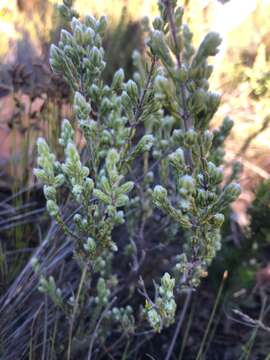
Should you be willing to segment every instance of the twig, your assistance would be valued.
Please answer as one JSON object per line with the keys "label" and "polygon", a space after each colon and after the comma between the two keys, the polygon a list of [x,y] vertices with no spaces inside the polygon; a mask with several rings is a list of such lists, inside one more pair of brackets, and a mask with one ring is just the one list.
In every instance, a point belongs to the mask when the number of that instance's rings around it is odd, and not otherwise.
{"label": "twig", "polygon": [[47,294],[43,295],[45,296],[44,313],[44,328],[43,339],[42,344],[43,342],[42,351],[42,360],[45,360],[46,354],[46,345],[47,341],[48,325],[48,298]]}
{"label": "twig", "polygon": [[207,325],[198,353],[196,357],[196,360],[200,360],[202,358],[205,342],[207,338],[209,331],[215,316],[216,312],[222,293],[224,286],[224,284],[228,276],[228,271],[225,271],[223,275],[223,278],[221,282],[213,309],[211,313],[210,318]]}
{"label": "twig", "polygon": [[[171,2],[170,0],[163,0],[163,2],[166,8],[168,20],[173,39],[175,47],[175,54],[178,68],[180,69],[182,64],[181,63],[179,46],[178,45],[176,33],[176,29],[172,13]],[[180,88],[180,92],[179,94],[182,100],[183,114],[179,116],[183,119],[184,124],[184,128],[186,132],[190,129],[192,128],[192,120],[187,108],[186,90],[185,86],[182,82],[179,88]],[[190,149],[186,149],[185,154],[187,165],[191,168],[189,169],[193,169],[193,164],[192,155]]]}
{"label": "twig", "polygon": [[267,332],[270,333],[270,327],[266,326],[260,319],[254,319],[240,311],[236,309],[233,310],[233,311],[235,314],[240,316],[246,323],[247,324],[251,324],[249,325],[258,327]]}
{"label": "twig", "polygon": [[270,121],[270,115],[268,115],[264,120],[262,125],[258,130],[253,133],[247,138],[242,146],[238,152],[235,156],[236,157],[243,156],[246,152],[252,142],[256,137],[267,129],[269,125]]}
{"label": "twig", "polygon": [[77,311],[79,303],[79,299],[83,285],[87,272],[87,265],[86,265],[83,270],[77,294],[74,306],[72,315],[70,329],[69,334],[68,351],[67,356],[67,360],[69,360],[71,356],[71,346],[73,333],[73,329],[75,318]]}
{"label": "twig", "polygon": [[193,291],[189,290],[186,297],[184,305],[179,318],[170,346],[166,355],[166,356],[165,360],[169,360],[171,357],[175,344],[177,338],[181,329],[183,323],[187,310],[188,306],[190,302],[192,292]]}
{"label": "twig", "polygon": [[126,151],[124,152],[123,159],[123,165],[125,165],[127,161],[126,160],[127,153],[131,145],[132,139],[134,138],[135,132],[132,130],[136,129],[136,128],[139,123],[140,118],[143,113],[143,109],[145,104],[145,100],[146,96],[151,84],[156,64],[156,57],[154,56],[152,57],[151,66],[148,75],[147,79],[144,86],[143,92],[139,100],[138,105],[135,112],[134,117],[131,123],[130,128],[128,140],[128,143],[126,147]]}
{"label": "twig", "polygon": [[91,340],[89,348],[87,360],[91,360],[92,356],[93,348],[95,340],[97,336],[97,333],[98,329],[106,314],[110,308],[117,299],[115,296],[107,305],[103,312],[102,313],[97,323],[91,338]]}
{"label": "twig", "polygon": [[[269,179],[270,178],[270,174],[266,171],[260,167],[254,164],[253,164],[249,161],[248,160],[239,158],[239,159],[236,160],[238,161],[244,165],[244,166],[260,176],[261,177],[265,179]],[[229,160],[230,162],[229,164],[233,162],[236,157],[232,151],[227,150],[227,154],[231,157],[229,158],[234,160]]]}

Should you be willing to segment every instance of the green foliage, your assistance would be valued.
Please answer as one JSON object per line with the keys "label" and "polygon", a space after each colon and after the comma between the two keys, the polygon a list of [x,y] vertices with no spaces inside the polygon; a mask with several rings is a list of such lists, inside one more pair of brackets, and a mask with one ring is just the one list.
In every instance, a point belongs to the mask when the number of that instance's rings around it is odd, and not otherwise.
{"label": "green foliage", "polygon": [[270,227],[268,222],[270,214],[270,191],[269,193],[270,185],[270,180],[261,183],[258,187],[255,195],[255,199],[249,209],[250,220],[250,226],[251,236],[260,247],[263,244],[269,244],[270,240]]}
{"label": "green foliage", "polygon": [[161,285],[156,287],[156,291],[155,304],[150,299],[146,300],[145,309],[147,313],[147,317],[150,324],[156,332],[160,332],[163,327],[167,327],[173,323],[174,321],[176,309],[176,304],[174,299],[173,290],[175,286],[175,280],[166,272],[161,279]]}
{"label": "green foliage", "polygon": [[[90,298],[87,302],[88,313],[94,314],[87,325],[94,333],[92,339],[96,338],[98,324],[100,335],[99,342],[105,341],[112,333],[112,324],[117,320],[120,326],[127,324],[130,333],[136,325],[135,318],[141,325],[146,317],[154,331],[158,332],[174,323],[176,310],[174,291],[188,287],[192,289],[197,286],[221,246],[220,228],[224,220],[223,213],[240,193],[239,185],[232,183],[222,186],[223,176],[220,166],[223,160],[223,142],[233,124],[227,118],[220,129],[212,135],[209,129],[209,124],[217,109],[220,101],[219,95],[210,92],[208,80],[213,70],[207,63],[208,57],[216,55],[221,40],[217,33],[208,33],[196,52],[192,45],[192,35],[186,24],[182,25],[183,9],[176,6],[176,1],[159,1],[160,16],[153,21],[153,29],[145,22],[145,27],[148,32],[148,53],[145,58],[138,52],[133,53],[133,60],[136,71],[132,79],[126,81],[122,68],[115,72],[110,85],[103,82],[103,74],[106,67],[105,54],[102,44],[107,22],[105,16],[98,19],[88,15],[81,21],[72,8],[72,1],[65,1],[60,9],[62,14],[71,21],[71,32],[62,29],[58,46],[51,45],[50,62],[53,71],[65,79],[74,92],[73,110],[79,127],[76,131],[68,120],[63,121],[59,142],[64,152],[64,162],[58,161],[43,138],[38,140],[38,168],[34,170],[36,177],[43,183],[48,212],[73,243],[74,256],[81,270],[81,280],[76,298],[70,298],[67,306],[62,309],[73,325],[78,312],[84,312],[83,299]],[[156,209],[160,210],[175,235],[174,241],[178,244],[178,257],[171,256],[170,263],[176,263],[169,270],[175,273],[175,279],[166,272],[162,277],[160,286],[155,285],[155,300],[151,300],[143,280],[134,282],[146,299],[145,311],[139,311],[130,304],[124,307],[118,303],[111,311],[110,306],[115,301],[114,294],[121,291],[117,271],[113,266],[117,255],[123,258],[129,253],[128,247],[134,255],[138,249],[137,233],[144,240],[145,235],[144,228],[146,221],[152,226],[161,215]],[[37,272],[40,277],[40,290],[48,295],[56,305],[62,304],[62,294],[51,277],[47,280],[44,274]],[[69,194],[68,200],[76,209],[71,223],[66,222],[59,195],[64,191]],[[121,225],[126,227],[125,252],[114,234],[114,230]],[[75,140],[77,131],[83,135],[86,149],[81,153]],[[68,352],[70,358],[73,339],[71,335]],[[137,279],[138,265],[132,277]],[[181,232],[185,233],[182,239],[176,235]],[[90,279],[94,284],[89,292]],[[92,341],[87,358],[93,349]]]}
{"label": "green foliage", "polygon": [[[190,32],[186,26],[181,28],[182,16],[182,9],[164,1],[160,3],[161,17],[155,20],[153,24],[157,29],[152,32],[150,39],[150,46],[154,54],[160,59],[163,66],[161,76],[156,79],[159,98],[164,101],[164,107],[171,113],[182,128],[173,130],[171,149],[178,148],[167,157],[172,167],[172,173],[175,179],[174,186],[165,188],[159,185],[154,188],[153,197],[154,204],[182,227],[188,229],[188,238],[185,248],[188,258],[187,272],[184,277],[193,287],[199,283],[199,277],[203,275],[206,269],[221,246],[220,228],[224,220],[222,212],[237,198],[240,192],[239,185],[232,183],[222,188],[223,173],[219,166],[223,161],[222,145],[232,126],[232,121],[226,118],[220,129],[213,134],[208,129],[210,121],[218,108],[220,96],[209,91],[209,84],[208,80],[213,70],[207,63],[208,56],[216,56],[221,40],[217,33],[209,33],[202,41],[197,51],[192,48]],[[167,145],[166,152],[170,149]]]}

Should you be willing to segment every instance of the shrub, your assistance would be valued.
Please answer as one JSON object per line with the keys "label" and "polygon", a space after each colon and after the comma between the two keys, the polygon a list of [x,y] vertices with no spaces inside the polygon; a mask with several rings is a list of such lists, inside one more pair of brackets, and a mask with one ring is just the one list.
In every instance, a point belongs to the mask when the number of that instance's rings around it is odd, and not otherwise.
{"label": "shrub", "polygon": [[[177,294],[194,290],[207,274],[207,269],[221,246],[220,229],[224,220],[224,212],[240,193],[239,185],[232,182],[223,186],[222,165],[224,161],[223,143],[234,123],[227,117],[220,128],[211,133],[209,124],[219,106],[220,96],[209,91],[209,78],[214,68],[207,63],[208,58],[217,54],[221,40],[218,34],[211,32],[202,41],[196,51],[192,45],[192,34],[188,26],[183,24],[183,7],[178,7],[175,0],[159,1],[160,16],[154,19],[152,26],[145,20],[144,25],[148,37],[146,57],[135,51],[132,58],[136,69],[132,79],[126,80],[124,72],[121,68],[115,72],[109,85],[101,77],[106,66],[102,44],[107,22],[105,16],[98,19],[88,15],[82,20],[73,9],[71,0],[65,0],[60,9],[63,16],[71,21],[71,32],[62,29],[59,44],[51,46],[50,61],[53,71],[65,79],[74,93],[73,109],[78,125],[74,129],[68,119],[63,120],[59,143],[63,147],[64,161],[59,161],[43,138],[38,139],[38,166],[35,170],[36,177],[42,182],[48,211],[67,239],[72,242],[73,255],[80,280],[75,284],[59,282],[39,263],[43,260],[37,256],[32,259],[33,268],[39,279],[39,290],[50,298],[62,320],[57,326],[58,330],[53,337],[54,357],[65,356],[69,359],[83,356],[91,359],[94,353],[100,358],[119,346],[129,359],[141,332],[152,336],[175,322]],[[76,132],[81,132],[85,145],[81,153],[76,141]],[[144,307],[138,305],[136,287],[146,300]],[[160,262],[155,270],[155,255]],[[161,276],[161,280],[152,285],[153,280]],[[55,331],[49,325],[46,334]]]}

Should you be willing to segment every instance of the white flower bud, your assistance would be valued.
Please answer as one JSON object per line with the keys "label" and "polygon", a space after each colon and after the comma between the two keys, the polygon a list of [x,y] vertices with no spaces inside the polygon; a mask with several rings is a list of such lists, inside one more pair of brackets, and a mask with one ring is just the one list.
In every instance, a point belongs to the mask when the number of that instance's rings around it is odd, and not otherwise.
{"label": "white flower bud", "polygon": [[121,67],[120,69],[116,71],[113,78],[111,87],[114,89],[120,89],[122,86],[124,79],[124,71]]}
{"label": "white flower bud", "polygon": [[57,217],[55,216],[59,215],[59,208],[56,203],[56,202],[52,200],[48,200],[47,203],[47,210],[49,214],[53,217]]}
{"label": "white flower bud", "polygon": [[169,159],[172,164],[178,171],[182,170],[185,165],[185,161],[184,152],[181,148],[178,148],[175,152],[169,155]]}

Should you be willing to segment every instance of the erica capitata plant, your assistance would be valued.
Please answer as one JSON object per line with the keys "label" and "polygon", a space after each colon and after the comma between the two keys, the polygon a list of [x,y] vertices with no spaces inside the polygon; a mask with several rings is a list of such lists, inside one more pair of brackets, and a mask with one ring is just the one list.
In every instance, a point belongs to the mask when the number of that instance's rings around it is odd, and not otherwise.
{"label": "erica capitata plant", "polygon": [[[95,346],[105,342],[113,335],[116,323],[129,336],[148,321],[154,331],[159,332],[173,323],[177,309],[175,294],[183,290],[196,288],[222,244],[220,229],[224,220],[224,212],[240,193],[239,185],[232,182],[225,184],[222,168],[224,160],[224,141],[232,127],[232,121],[226,118],[219,129],[211,131],[210,122],[217,111],[221,97],[209,90],[209,81],[213,68],[208,62],[209,58],[217,54],[221,39],[217,33],[207,34],[197,49],[192,46],[192,34],[188,26],[183,23],[184,9],[173,0],[159,1],[160,16],[155,19],[152,25],[144,21],[146,34],[147,51],[141,54],[135,50],[133,57],[135,71],[132,79],[126,79],[123,68],[116,71],[110,84],[104,82],[102,76],[106,63],[106,55],[101,41],[106,31],[107,19],[87,16],[81,19],[72,7],[72,1],[65,0],[60,9],[63,16],[70,21],[71,31],[62,30],[59,43],[51,46],[50,63],[53,71],[65,79],[73,91],[73,109],[76,125],[64,118],[59,143],[63,148],[64,160],[58,160],[44,139],[38,139],[38,168],[34,170],[36,177],[43,183],[48,212],[73,244],[73,254],[81,273],[79,284],[74,294],[70,293],[63,284],[57,285],[53,277],[46,278],[38,266],[38,259],[34,259],[34,268],[40,279],[39,289],[48,295],[55,304],[60,307],[70,324],[67,354],[71,357],[73,346],[79,338],[85,336],[90,342],[88,353],[89,359]],[[167,247],[171,244],[159,233],[158,220],[165,224],[171,240],[177,247],[177,253],[167,255],[167,271],[160,270],[160,286],[154,281],[154,291],[141,277],[147,251],[147,235],[150,229],[156,236],[156,243]],[[135,293],[136,287],[145,298],[144,309],[122,298],[126,291]],[[72,218],[67,221],[62,194],[73,209]],[[122,275],[120,270],[122,261],[128,263],[129,269]],[[82,133],[83,146],[78,146],[76,133]],[[118,229],[122,229],[124,235],[120,237]]]}

